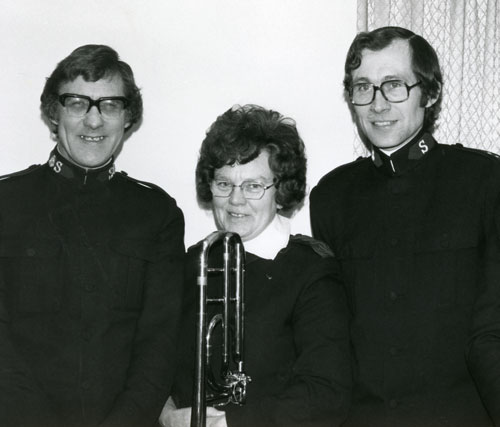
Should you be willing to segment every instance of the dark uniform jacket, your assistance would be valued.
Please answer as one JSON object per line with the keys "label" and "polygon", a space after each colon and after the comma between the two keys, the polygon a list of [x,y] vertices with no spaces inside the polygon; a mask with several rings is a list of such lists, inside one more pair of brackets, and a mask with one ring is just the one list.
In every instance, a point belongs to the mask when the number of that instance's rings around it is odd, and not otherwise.
{"label": "dark uniform jacket", "polygon": [[22,427],[153,426],[169,393],[174,370],[175,341],[180,309],[183,268],[183,216],[173,199],[161,190],[129,178],[123,173],[116,173],[113,164],[87,172],[70,164],[54,151],[48,163],[4,178],[0,182],[0,425]]}
{"label": "dark uniform jacket", "polygon": [[[375,147],[372,158],[364,158],[336,169],[325,176],[311,193],[310,204],[313,235],[327,243],[340,261],[353,315],[351,330],[355,384],[352,409],[347,426],[458,426],[477,427],[490,424],[489,420],[466,365],[465,351],[476,296],[487,286],[484,273],[492,262],[488,247],[498,247],[498,234],[494,228],[494,215],[500,191],[500,167],[497,158],[482,151],[437,144],[430,134],[422,134],[388,158]],[[500,274],[488,279],[495,287],[500,286]]]}
{"label": "dark uniform jacket", "polygon": [[[351,376],[348,350],[348,310],[344,292],[333,264],[326,256],[325,245],[304,236],[295,236],[290,239],[288,246],[280,251],[274,260],[269,260],[247,253],[245,279],[245,371],[252,379],[247,388],[247,400],[244,406],[230,404],[220,409],[225,410],[228,427],[260,427],[279,426],[283,427],[336,426],[345,418],[349,402]],[[182,342],[179,352],[180,365],[174,386],[173,397],[178,407],[191,407],[195,345],[196,272],[198,246],[193,246],[188,252],[182,336]],[[222,266],[222,259],[218,254],[218,248],[214,247],[210,254],[210,266]],[[221,296],[215,289],[221,284],[216,278],[209,278],[209,296]],[[316,245],[323,257],[312,248]]]}

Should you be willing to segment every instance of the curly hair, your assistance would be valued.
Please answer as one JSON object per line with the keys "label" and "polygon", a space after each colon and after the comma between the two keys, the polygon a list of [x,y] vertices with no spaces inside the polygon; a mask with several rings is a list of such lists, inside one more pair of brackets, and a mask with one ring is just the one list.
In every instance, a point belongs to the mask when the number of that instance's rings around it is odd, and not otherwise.
{"label": "curly hair", "polygon": [[384,49],[397,39],[408,40],[411,53],[412,69],[418,80],[420,80],[423,95],[421,103],[421,106],[425,106],[429,99],[437,98],[436,102],[431,106],[425,109],[423,128],[425,130],[432,131],[438,118],[441,107],[442,97],[442,90],[443,80],[438,57],[433,47],[422,37],[405,28],[397,27],[382,27],[369,32],[361,32],[354,39],[347,54],[345,65],[344,88],[346,92],[350,91],[352,83],[352,72],[361,65],[362,57],[362,51],[366,49],[377,51]]}
{"label": "curly hair", "polygon": [[257,158],[261,152],[265,150],[269,153],[269,166],[275,178],[276,186],[276,203],[281,206],[281,211],[290,212],[302,202],[305,196],[306,188],[306,161],[304,144],[298,133],[295,122],[291,119],[283,116],[279,113],[256,105],[236,105],[218,117],[216,121],[210,127],[202,144],[196,170],[196,189],[198,198],[201,202],[208,203],[212,201],[211,183],[214,177],[214,171],[226,165],[245,164]]}
{"label": "curly hair", "polygon": [[136,85],[131,67],[126,63],[120,60],[116,51],[107,45],[95,45],[89,44],[77,48],[68,56],[60,62],[47,80],[40,98],[42,112],[48,120],[57,120],[57,110],[59,91],[62,84],[72,81],[81,75],[85,81],[95,82],[101,79],[119,75],[123,81],[125,97],[130,101],[127,110],[129,125],[125,130],[129,129],[141,119],[143,110],[142,96],[139,89]]}

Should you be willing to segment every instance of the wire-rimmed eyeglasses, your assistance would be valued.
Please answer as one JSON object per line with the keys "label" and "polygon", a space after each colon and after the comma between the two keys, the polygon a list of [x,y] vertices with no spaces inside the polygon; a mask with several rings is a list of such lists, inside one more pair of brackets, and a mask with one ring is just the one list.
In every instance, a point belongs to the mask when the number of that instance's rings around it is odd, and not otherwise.
{"label": "wire-rimmed eyeglasses", "polygon": [[379,86],[369,83],[357,83],[352,86],[349,92],[349,96],[352,104],[356,106],[363,106],[371,104],[374,100],[376,95],[376,91],[379,90],[387,101],[393,103],[398,103],[406,101],[409,97],[410,90],[421,84],[421,80],[412,85],[409,85],[405,82],[401,80],[389,80],[384,82]]}
{"label": "wire-rimmed eyeglasses", "polygon": [[276,185],[277,183],[276,181],[268,185],[259,182],[251,181],[245,181],[238,185],[232,183],[226,180],[213,180],[211,184],[211,190],[214,197],[229,197],[233,191],[234,188],[239,187],[241,190],[245,199],[252,200],[260,200],[268,189]]}

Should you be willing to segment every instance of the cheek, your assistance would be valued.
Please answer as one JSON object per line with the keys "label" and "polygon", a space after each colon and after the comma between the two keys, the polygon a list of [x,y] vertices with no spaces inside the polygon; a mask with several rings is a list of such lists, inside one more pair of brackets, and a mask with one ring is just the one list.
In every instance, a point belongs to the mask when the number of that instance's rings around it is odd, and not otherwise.
{"label": "cheek", "polygon": [[215,218],[218,224],[223,220],[225,211],[224,208],[225,205],[220,198],[213,198],[212,207],[212,211]]}
{"label": "cheek", "polygon": [[69,134],[75,131],[78,125],[78,120],[76,120],[72,118],[66,117],[65,115],[61,115],[59,119],[58,128],[59,135],[60,133]]}
{"label": "cheek", "polygon": [[122,121],[118,121],[113,125],[112,130],[112,131],[115,135],[120,137],[123,136],[125,128],[127,125],[126,121],[124,120],[120,120]]}
{"label": "cheek", "polygon": [[355,111],[355,116],[359,125],[363,127],[366,127],[367,122],[368,124],[367,116],[366,112],[363,110],[359,108],[356,108]]}
{"label": "cheek", "polygon": [[253,210],[256,214],[256,218],[259,225],[263,225],[263,224],[267,225],[272,219],[276,213],[277,209],[277,206],[274,200],[274,195],[269,194],[269,199],[265,200],[263,199],[261,204],[258,206],[252,206]]}

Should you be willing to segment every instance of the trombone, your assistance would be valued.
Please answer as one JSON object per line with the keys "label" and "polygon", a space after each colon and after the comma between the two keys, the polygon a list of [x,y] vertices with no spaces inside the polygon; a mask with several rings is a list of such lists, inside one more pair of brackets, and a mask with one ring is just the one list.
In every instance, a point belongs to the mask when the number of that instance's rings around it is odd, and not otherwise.
{"label": "trombone", "polygon": [[[245,254],[241,238],[235,233],[220,231],[216,231],[203,240],[199,260],[197,281],[198,295],[198,307],[196,331],[196,350],[191,427],[206,427],[206,404],[221,406],[231,403],[241,405],[245,404],[247,383],[252,379],[244,373],[244,272]],[[219,323],[221,327],[222,341],[220,376],[214,374],[211,363],[212,354],[211,349],[211,338],[215,328]],[[219,298],[207,298],[208,277],[210,273],[223,273],[223,295]],[[222,240],[223,244],[223,267],[209,267],[209,253],[212,246]],[[221,311],[216,314],[208,321],[207,307],[209,303],[221,306]]]}

